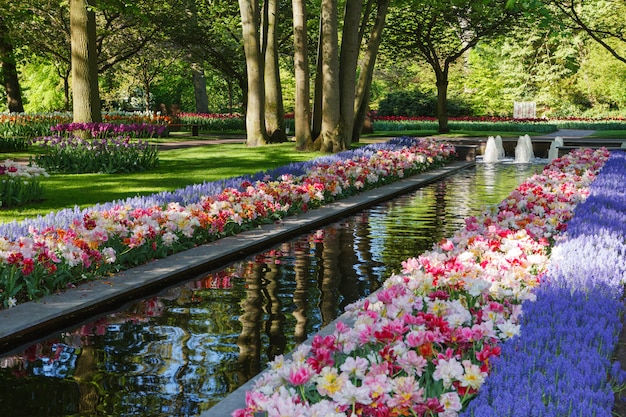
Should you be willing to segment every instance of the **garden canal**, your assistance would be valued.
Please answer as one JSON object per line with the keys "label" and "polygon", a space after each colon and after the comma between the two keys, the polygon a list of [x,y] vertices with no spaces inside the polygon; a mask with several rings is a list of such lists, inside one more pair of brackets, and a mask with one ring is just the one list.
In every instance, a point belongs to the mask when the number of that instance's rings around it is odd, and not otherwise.
{"label": "garden canal", "polygon": [[498,203],[526,178],[541,170],[541,164],[479,164],[407,194],[278,245],[266,251],[228,266],[220,271],[201,275],[190,281],[129,305],[126,309],[96,318],[92,322],[50,335],[48,339],[0,358],[0,407],[15,416],[99,416],[106,415],[193,416],[202,413],[261,371],[274,356],[291,351],[295,346],[337,317],[346,305],[374,292],[391,273],[400,270],[402,261],[430,249],[432,245],[462,227],[466,217],[480,213],[485,205]]}

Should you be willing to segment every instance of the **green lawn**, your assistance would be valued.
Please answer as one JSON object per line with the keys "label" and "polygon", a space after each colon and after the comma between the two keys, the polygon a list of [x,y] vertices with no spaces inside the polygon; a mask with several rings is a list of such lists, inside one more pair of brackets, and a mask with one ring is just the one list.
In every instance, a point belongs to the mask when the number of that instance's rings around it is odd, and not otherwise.
{"label": "green lawn", "polygon": [[607,139],[622,139],[626,140],[626,130],[599,130],[589,136],[591,137]]}
{"label": "green lawn", "polygon": [[[44,187],[44,201],[18,208],[0,210],[0,221],[7,222],[45,214],[76,205],[84,207],[139,195],[147,195],[162,191],[174,190],[192,184],[232,177],[267,170],[294,162],[307,160],[322,155],[318,153],[309,153],[296,151],[293,142],[254,148],[247,147],[243,144],[222,144],[164,151],[160,153],[158,169],[130,174],[53,174],[41,181]],[[4,154],[0,159],[16,158],[15,154]]]}
{"label": "green lawn", "polygon": [[500,131],[483,131],[461,130],[453,130],[449,133],[445,134],[440,134],[435,130],[405,130],[397,131],[377,131],[373,133],[361,135],[365,139],[369,138],[392,137],[404,136],[417,137],[429,137],[454,138],[464,137],[483,138],[488,138],[489,136],[514,137],[516,138],[527,134],[531,136],[539,136],[543,135],[536,132],[522,132]]}

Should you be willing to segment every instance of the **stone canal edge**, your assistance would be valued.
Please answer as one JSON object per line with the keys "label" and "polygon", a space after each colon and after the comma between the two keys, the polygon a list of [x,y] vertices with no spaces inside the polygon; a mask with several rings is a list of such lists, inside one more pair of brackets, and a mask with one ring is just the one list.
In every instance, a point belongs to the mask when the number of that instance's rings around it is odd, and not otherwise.
{"label": "stone canal edge", "polygon": [[[16,352],[30,344],[47,337],[50,333],[93,320],[95,316],[110,312],[136,300],[198,276],[203,273],[209,273],[298,235],[359,212],[367,208],[404,194],[409,193],[449,175],[476,165],[473,157],[467,160],[456,161],[439,168],[403,179],[323,206],[258,228],[227,237],[160,259],[121,272],[105,279],[91,281],[61,293],[48,296],[36,301],[21,304],[13,308],[0,311],[0,354],[4,355]],[[235,409],[244,406],[245,391],[250,388],[250,381],[200,416],[204,417],[229,415]],[[334,327],[331,323],[325,330],[331,332]]]}

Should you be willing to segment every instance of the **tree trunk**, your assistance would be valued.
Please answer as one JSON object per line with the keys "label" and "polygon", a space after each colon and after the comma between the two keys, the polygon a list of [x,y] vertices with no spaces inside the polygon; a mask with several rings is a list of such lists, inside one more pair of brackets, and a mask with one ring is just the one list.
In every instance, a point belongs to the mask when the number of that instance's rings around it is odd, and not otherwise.
{"label": "tree trunk", "polygon": [[341,129],[342,137],[337,139],[342,141],[345,148],[349,148],[352,138],[352,133],[354,122],[354,115],[355,89],[357,64],[359,53],[359,31],[363,4],[363,0],[346,0],[344,16],[344,24],[341,47],[339,79],[340,77],[340,99]]}
{"label": "tree trunk", "polygon": [[[323,41],[322,24],[322,20],[320,16],[318,40],[318,45],[316,61],[316,68],[314,86],[313,111],[311,125],[311,135],[314,140],[319,137],[321,130],[323,109],[322,108],[323,77],[322,56],[322,47]],[[317,149],[319,149],[319,141],[316,144]]]}
{"label": "tree trunk", "polygon": [[209,113],[208,104],[208,100],[205,76],[204,75],[204,68],[202,62],[192,62],[190,66],[192,74],[193,83],[194,89],[195,105],[195,109],[197,113]]}
{"label": "tree trunk", "polygon": [[23,113],[24,110],[14,52],[13,46],[8,29],[3,19],[0,15],[0,63],[2,67],[2,77],[7,98],[7,105],[9,112]]}
{"label": "tree trunk", "polygon": [[294,42],[295,94],[295,105],[294,116],[296,148],[299,150],[312,149],[311,120],[309,67],[306,22],[307,14],[305,0],[293,0],[292,5],[293,12]]}
{"label": "tree trunk", "polygon": [[341,139],[343,134],[340,123],[340,96],[338,44],[338,29],[337,0],[322,0],[321,11],[322,29],[321,36],[323,40],[322,45],[322,120],[320,136],[317,140],[321,140],[319,149],[323,152],[330,152],[335,153],[346,149],[345,143]]}
{"label": "tree trunk", "polygon": [[65,111],[69,112],[71,107],[70,84],[70,80],[71,68],[66,68],[61,71],[61,66],[57,67],[57,72],[59,76],[63,81],[64,101],[64,107]]}
{"label": "tree trunk", "polygon": [[265,4],[266,9],[264,23],[266,37],[264,38],[265,62],[264,72],[265,78],[265,127],[271,143],[285,142],[287,139],[285,132],[283,99],[279,71],[277,44],[278,44],[278,27],[276,19],[278,12],[278,0],[267,0]]}
{"label": "tree trunk", "polygon": [[265,129],[264,112],[264,104],[265,100],[264,87],[264,78],[259,30],[260,14],[257,0],[239,0],[240,10],[242,21],[242,32],[244,44],[244,51],[246,60],[247,80],[246,129],[247,135],[246,146],[261,146],[267,143],[267,134]]}
{"label": "tree trunk", "polygon": [[73,122],[98,122],[102,121],[99,93],[96,42],[96,29],[95,14],[91,9],[95,2],[91,0],[70,0],[70,28],[72,67],[73,113]]}
{"label": "tree trunk", "polygon": [[437,101],[437,115],[439,127],[439,133],[449,133],[450,129],[448,125],[447,98],[448,78],[447,67],[443,69],[436,69]]}
{"label": "tree trunk", "polygon": [[382,38],[382,33],[385,26],[385,22],[390,0],[379,0],[377,10],[376,19],[373,26],[361,68],[355,99],[355,115],[354,126],[352,132],[352,142],[358,142],[366,119],[369,108],[370,89],[372,81],[378,51]]}

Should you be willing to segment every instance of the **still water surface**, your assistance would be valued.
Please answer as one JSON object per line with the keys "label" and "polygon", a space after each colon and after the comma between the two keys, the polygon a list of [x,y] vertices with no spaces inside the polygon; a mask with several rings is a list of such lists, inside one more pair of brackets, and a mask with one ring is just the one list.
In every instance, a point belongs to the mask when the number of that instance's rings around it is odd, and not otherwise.
{"label": "still water surface", "polygon": [[100,317],[88,324],[51,335],[47,341],[35,344],[21,352],[0,358],[0,409],[12,416],[194,416],[209,408],[266,367],[267,362],[279,354],[285,353],[340,315],[346,305],[374,292],[388,276],[399,270],[402,261],[432,248],[433,244],[462,227],[466,217],[480,213],[485,205],[497,204],[525,179],[541,169],[541,164],[480,164],[425,187],[413,193],[382,204],[233,264],[216,273],[206,274],[162,293],[135,303],[125,310]]}

